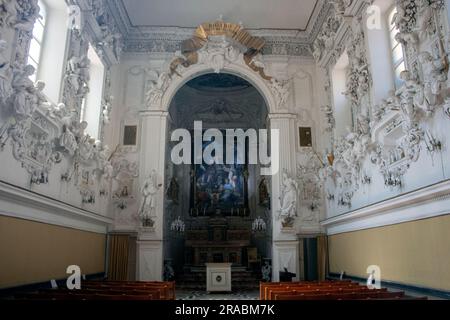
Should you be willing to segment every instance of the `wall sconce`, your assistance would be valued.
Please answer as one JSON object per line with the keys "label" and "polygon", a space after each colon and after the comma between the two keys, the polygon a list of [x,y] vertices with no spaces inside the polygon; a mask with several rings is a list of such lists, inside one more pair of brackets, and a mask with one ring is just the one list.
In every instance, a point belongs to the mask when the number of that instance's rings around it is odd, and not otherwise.
{"label": "wall sconce", "polygon": [[125,201],[121,200],[121,201],[117,203],[117,208],[121,209],[122,210],[126,209],[127,207],[127,205]]}
{"label": "wall sconce", "polygon": [[[316,156],[322,167],[322,168],[326,168],[327,166],[322,158],[319,154],[314,148],[315,147],[311,146],[311,149],[314,155]],[[326,153],[327,163],[328,161],[328,166],[333,166],[334,161],[335,157],[333,152],[328,152],[330,153]]]}
{"label": "wall sconce", "polygon": [[173,221],[172,221],[170,229],[171,229],[171,231],[178,233],[184,233],[185,229],[185,224],[183,220],[182,220],[180,216],[179,216]]}
{"label": "wall sconce", "polygon": [[425,133],[425,139],[424,139],[427,149],[430,153],[436,152],[440,152],[442,150],[442,146],[441,142],[434,137],[428,129]]}
{"label": "wall sconce", "polygon": [[361,180],[362,184],[366,185],[370,185],[372,181],[372,178],[366,174],[364,174]]}
{"label": "wall sconce", "polygon": [[307,208],[311,209],[309,210],[313,212],[316,211],[319,207],[320,206],[313,201],[309,207]]}
{"label": "wall sconce", "polygon": [[334,153],[330,152],[332,153],[328,153],[327,155],[327,159],[330,166],[333,166],[334,160],[335,158]]}
{"label": "wall sconce", "polygon": [[389,172],[385,177],[385,185],[391,187],[401,187],[402,185],[401,177],[400,174]]}
{"label": "wall sconce", "polygon": [[350,203],[343,199],[345,198],[341,197],[338,202],[338,205],[341,206],[346,206],[351,207],[351,203]]}
{"label": "wall sconce", "polygon": [[444,114],[449,118],[450,118],[450,97],[445,100],[444,110]]}
{"label": "wall sconce", "polygon": [[266,222],[260,217],[258,217],[253,221],[252,226],[252,232],[256,233],[265,232],[267,228]]}
{"label": "wall sconce", "polygon": [[348,206],[346,207],[351,208],[351,199],[352,195],[349,193],[345,193],[344,195],[339,197],[338,204],[340,206]]}

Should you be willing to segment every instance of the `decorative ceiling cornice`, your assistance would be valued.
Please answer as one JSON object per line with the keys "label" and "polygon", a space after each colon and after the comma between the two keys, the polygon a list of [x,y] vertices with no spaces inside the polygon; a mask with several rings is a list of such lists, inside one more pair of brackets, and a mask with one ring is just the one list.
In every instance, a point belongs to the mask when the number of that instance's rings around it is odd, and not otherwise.
{"label": "decorative ceiling cornice", "polygon": [[[124,51],[130,53],[152,53],[175,52],[181,49],[181,43],[192,36],[195,32],[195,28],[141,26],[137,27],[132,25],[122,0],[112,0],[107,2],[110,12],[123,36],[124,42]],[[329,13],[332,6],[327,0],[319,0],[306,30],[285,30],[263,29],[247,29],[253,36],[262,37],[267,41],[262,52],[265,54],[297,56],[312,56],[311,51],[312,44],[326,18]]]}

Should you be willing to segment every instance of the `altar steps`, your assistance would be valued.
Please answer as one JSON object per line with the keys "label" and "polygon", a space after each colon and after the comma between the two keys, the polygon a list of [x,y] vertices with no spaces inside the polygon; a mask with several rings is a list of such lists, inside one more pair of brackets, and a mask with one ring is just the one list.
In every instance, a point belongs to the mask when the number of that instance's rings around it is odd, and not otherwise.
{"label": "altar steps", "polygon": [[[261,279],[261,274],[250,270],[248,270],[244,267],[233,267],[232,272],[232,291],[253,291],[259,289],[259,283]],[[189,270],[185,270],[184,274],[177,277],[176,284],[177,290],[206,290],[206,269],[201,267],[193,267]]]}

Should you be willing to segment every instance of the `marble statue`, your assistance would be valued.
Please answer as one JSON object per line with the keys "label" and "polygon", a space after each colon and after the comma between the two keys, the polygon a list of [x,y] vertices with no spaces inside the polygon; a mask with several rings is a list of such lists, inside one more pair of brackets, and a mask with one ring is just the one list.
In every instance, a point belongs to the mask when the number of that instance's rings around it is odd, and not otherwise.
{"label": "marble statue", "polygon": [[[80,141],[85,135],[85,130],[86,130],[88,126],[88,122],[86,121],[77,122],[79,121],[73,121],[72,124],[72,131],[75,135],[77,139],[77,141]],[[76,115],[78,113],[74,110],[71,111],[71,112]]]}
{"label": "marble statue", "polygon": [[280,208],[278,211],[278,218],[283,220],[282,222],[284,226],[292,226],[295,217],[297,217],[297,203],[298,187],[297,182],[288,175],[285,170],[282,174],[281,196],[280,199]]}
{"label": "marble statue", "polygon": [[78,153],[82,161],[88,161],[92,159],[94,155],[95,151],[94,142],[95,144],[95,139],[86,134],[81,139],[78,145]]}
{"label": "marble statue", "polygon": [[58,108],[59,115],[65,114],[61,119],[61,121],[63,124],[62,133],[59,139],[59,145],[67,151],[70,156],[73,156],[78,149],[78,143],[81,139],[85,132],[80,133],[79,128],[81,125],[78,121],[78,113],[74,110],[70,111],[63,105],[59,105]]}
{"label": "marble statue", "polygon": [[88,89],[88,84],[90,77],[89,71],[90,65],[90,61],[86,54],[79,56],[73,56],[69,59],[68,64],[66,75],[67,80],[70,86],[73,93],[77,95],[86,93],[86,86]]}
{"label": "marble statue", "polygon": [[362,114],[359,114],[357,117],[357,132],[361,135],[369,135],[370,133],[370,119]]}
{"label": "marble statue", "polygon": [[102,120],[104,125],[106,125],[110,123],[110,116],[112,108],[111,104],[113,100],[113,98],[111,95],[110,97],[103,100],[102,107]]}
{"label": "marble statue", "polygon": [[388,93],[388,97],[386,100],[386,111],[399,111],[401,107],[401,102],[400,98],[397,94],[395,90],[390,90]]}
{"label": "marble statue", "polygon": [[156,197],[159,190],[162,185],[157,183],[157,174],[156,170],[152,170],[151,174],[148,177],[145,181],[143,186],[141,189],[142,199],[141,204],[139,210],[139,217],[144,221],[152,217],[156,208]]}
{"label": "marble statue", "polygon": [[164,281],[173,281],[175,278],[175,272],[173,268],[171,260],[166,260],[164,264],[164,270],[163,275]]}
{"label": "marble statue", "polygon": [[435,106],[438,102],[447,80],[447,72],[446,67],[447,67],[439,55],[433,56],[430,52],[424,51],[419,56],[419,61],[421,64],[423,72],[424,92],[424,96],[430,106]]}
{"label": "marble statue", "polygon": [[284,81],[277,80],[273,78],[272,78],[270,84],[271,82],[271,89],[277,100],[277,107],[280,108],[285,108],[287,107],[287,103],[289,96],[289,82],[288,80]]}
{"label": "marble statue", "polygon": [[114,169],[110,162],[106,162],[101,168],[103,170],[100,181],[100,188],[99,192],[101,196],[105,196],[109,194],[109,191],[111,187],[111,182],[113,178],[114,173]]}
{"label": "marble statue", "polygon": [[330,105],[325,105],[321,107],[322,111],[324,114],[327,121],[325,131],[330,132],[334,129],[335,125],[335,121],[333,109]]}
{"label": "marble statue", "polygon": [[212,68],[215,73],[219,73],[224,67],[227,62],[232,62],[236,60],[239,56],[239,50],[236,49],[226,37],[222,35],[214,38],[211,38],[201,50],[199,50],[199,61],[207,65]]}
{"label": "marble statue", "polygon": [[17,4],[15,0],[0,0],[0,26],[5,26],[14,27],[17,21],[17,17],[18,13],[17,8]]}
{"label": "marble statue", "polygon": [[21,1],[21,3],[19,6],[19,11],[21,19],[16,22],[15,28],[27,32],[32,32],[34,25],[36,21],[40,16],[39,11],[40,13],[40,8],[38,4],[38,0],[29,0],[25,1]]}
{"label": "marble statue", "polygon": [[73,156],[78,146],[75,135],[71,132],[70,127],[66,124],[64,124],[62,129],[62,133],[60,137],[59,142],[60,146],[64,148],[69,154],[69,155]]}
{"label": "marble statue", "polygon": [[13,96],[13,101],[14,109],[17,115],[23,117],[27,117],[31,116],[34,111],[35,106],[33,103],[32,96],[35,89],[33,82],[28,78],[35,73],[35,68],[31,65],[26,65],[23,69],[15,72],[13,77],[12,86],[14,91]]}
{"label": "marble statue", "polygon": [[149,106],[156,105],[160,102],[163,95],[169,84],[170,78],[169,74],[166,72],[162,72],[159,76],[157,81],[152,81],[151,83],[151,87],[148,93],[147,94],[147,105]]}
{"label": "marble statue", "polygon": [[48,109],[50,104],[47,99],[43,91],[46,85],[44,81],[40,80],[38,80],[35,84],[35,89],[33,93],[33,103],[32,103],[35,107],[40,106],[44,107],[44,109]]}
{"label": "marble statue", "polygon": [[270,282],[271,280],[272,272],[272,268],[268,259],[266,259],[264,264],[261,269],[262,275],[262,280],[266,282]]}
{"label": "marble statue", "polygon": [[400,77],[404,82],[404,86],[401,87],[396,93],[400,98],[400,106],[402,114],[405,119],[405,125],[409,126],[413,124],[416,120],[417,112],[420,108],[424,109],[425,111],[429,111],[429,109],[424,98],[423,86],[416,80],[412,76],[411,72],[407,70],[401,72]]}
{"label": "marble statue", "polygon": [[174,177],[173,176],[169,183],[169,185],[167,191],[167,196],[168,200],[173,201],[173,203],[178,204],[179,196],[179,191],[180,187],[176,178]]}
{"label": "marble statue", "polygon": [[266,207],[270,206],[270,194],[269,194],[267,182],[265,177],[262,177],[262,178],[258,186],[259,200],[259,205],[262,206]]}

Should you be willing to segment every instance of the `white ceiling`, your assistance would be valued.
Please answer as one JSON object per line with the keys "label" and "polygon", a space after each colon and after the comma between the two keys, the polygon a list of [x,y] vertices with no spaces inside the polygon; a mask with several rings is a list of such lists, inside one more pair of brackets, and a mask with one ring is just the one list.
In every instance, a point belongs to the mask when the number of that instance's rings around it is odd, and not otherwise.
{"label": "white ceiling", "polygon": [[237,23],[242,22],[245,28],[254,29],[290,29],[305,30],[316,6],[317,0],[122,0],[131,22],[135,26],[140,26],[187,27],[191,28],[196,27],[204,22],[211,22],[217,20],[221,14],[224,21]]}

